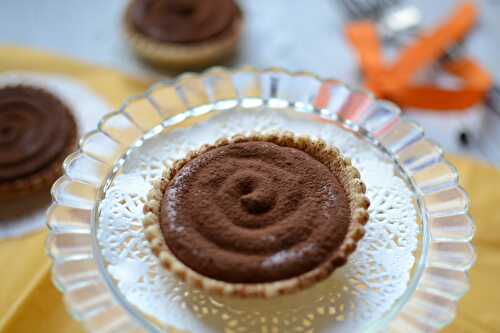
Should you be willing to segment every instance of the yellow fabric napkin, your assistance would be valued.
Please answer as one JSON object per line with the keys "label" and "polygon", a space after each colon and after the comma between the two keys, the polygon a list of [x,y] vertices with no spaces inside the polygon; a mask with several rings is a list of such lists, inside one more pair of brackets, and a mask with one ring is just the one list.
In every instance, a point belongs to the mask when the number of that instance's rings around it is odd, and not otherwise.
{"label": "yellow fabric napkin", "polygon": [[[50,280],[50,263],[45,253],[44,244],[47,232],[43,231],[20,239],[16,239],[0,241],[0,266],[2,270],[0,277],[0,332],[77,332],[81,330],[78,323],[74,322],[65,311],[61,295],[53,286]],[[28,71],[51,74],[63,74],[78,80],[106,100],[115,110],[128,96],[143,93],[152,82],[131,77],[110,69],[102,68],[62,57],[28,49],[4,46],[0,48],[0,75],[6,71]]]}
{"label": "yellow fabric napkin", "polygon": [[[0,333],[49,332],[82,332],[80,325],[71,319],[65,310],[61,295],[53,286],[50,279],[50,263],[43,248],[47,232],[43,231],[20,239],[0,241],[0,266],[2,270],[0,277]],[[456,320],[444,332],[495,332],[500,325],[500,319],[497,315],[500,307],[500,293],[496,288],[496,281],[500,275],[500,214],[496,211],[500,186],[500,170],[468,159],[452,157],[452,161],[460,171],[462,184],[471,197],[471,212],[477,223],[475,242],[478,259],[470,274],[471,289],[460,303]],[[129,96],[143,92],[150,83],[125,75],[113,70],[102,68],[42,52],[14,47],[0,47],[0,71],[24,70],[67,75],[79,80],[107,100],[112,106],[117,107]]]}
{"label": "yellow fabric napkin", "polygon": [[456,319],[444,332],[451,333],[488,332],[498,332],[500,325],[500,293],[498,282],[500,275],[500,213],[498,212],[500,195],[500,170],[496,168],[471,160],[457,157],[447,157],[456,166],[460,174],[460,183],[469,194],[471,206],[471,214],[476,224],[476,231],[473,243],[476,250],[477,260],[470,272],[470,290],[460,302]]}

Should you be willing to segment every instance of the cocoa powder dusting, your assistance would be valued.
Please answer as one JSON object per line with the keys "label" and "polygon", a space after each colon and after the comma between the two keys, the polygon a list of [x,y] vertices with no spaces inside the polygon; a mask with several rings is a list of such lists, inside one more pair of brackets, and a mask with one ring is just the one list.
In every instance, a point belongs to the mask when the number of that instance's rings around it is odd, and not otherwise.
{"label": "cocoa powder dusting", "polygon": [[268,142],[255,141],[231,144],[213,149],[188,162],[171,181],[166,190],[161,203],[161,227],[166,243],[175,256],[192,269],[207,277],[232,283],[258,283],[282,280],[300,275],[315,268],[332,257],[345,238],[350,221],[350,209],[346,192],[336,176],[323,164],[303,151],[294,148],[284,147]]}

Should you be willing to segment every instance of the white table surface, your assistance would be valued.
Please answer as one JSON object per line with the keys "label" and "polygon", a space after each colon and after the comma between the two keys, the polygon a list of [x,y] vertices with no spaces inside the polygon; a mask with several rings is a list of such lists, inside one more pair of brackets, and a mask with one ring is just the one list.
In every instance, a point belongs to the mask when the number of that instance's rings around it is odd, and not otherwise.
{"label": "white table surface", "polygon": [[[248,64],[261,68],[278,66],[293,70],[306,70],[315,72],[324,77],[332,77],[356,84],[356,66],[352,51],[342,36],[342,14],[336,5],[337,0],[241,0],[241,4],[246,14],[246,24],[238,56],[233,65]],[[120,19],[127,0],[0,0],[0,43],[7,43],[54,51],[86,61],[114,68],[137,75],[153,75],[159,78],[165,76],[137,60],[129,50],[120,29]],[[449,152],[469,154],[500,164],[500,147],[495,143],[500,141],[500,118],[490,113],[472,111],[466,114],[459,113],[446,116],[419,112],[409,112],[408,116],[422,124],[430,138],[438,142]],[[467,54],[476,58],[496,79],[500,81],[500,0],[485,0],[477,2],[481,11],[480,24],[468,40],[466,50]],[[446,15],[456,2],[452,0],[423,0],[415,2],[424,12],[424,24],[429,25]],[[466,149],[459,147],[457,139],[457,131],[466,126],[481,139]]]}

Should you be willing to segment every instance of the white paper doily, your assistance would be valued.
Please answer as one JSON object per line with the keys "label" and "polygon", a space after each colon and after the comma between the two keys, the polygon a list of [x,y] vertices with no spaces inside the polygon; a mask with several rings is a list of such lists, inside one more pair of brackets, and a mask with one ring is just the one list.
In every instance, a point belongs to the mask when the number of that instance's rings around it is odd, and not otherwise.
{"label": "white paper doily", "polygon": [[[11,85],[15,85],[24,84],[44,89],[54,94],[69,106],[76,118],[78,123],[79,134],[86,133],[95,127],[98,120],[105,114],[110,111],[109,106],[100,98],[80,83],[65,76],[58,75],[16,71],[17,72],[3,72],[0,76],[0,87]],[[22,236],[27,233],[42,229],[46,222],[45,213],[51,201],[49,191],[36,193],[31,196],[24,197],[21,203],[14,199],[0,202],[1,207],[0,212],[0,239]]]}
{"label": "white paper doily", "polygon": [[[160,134],[147,141],[127,158],[118,176],[114,178],[100,206],[101,213],[97,235],[103,256],[109,272],[127,301],[157,323],[192,332],[308,332],[321,326],[322,332],[339,331],[360,331],[388,311],[406,289],[415,258],[413,253],[417,247],[419,229],[412,193],[405,183],[397,174],[392,161],[388,161],[371,145],[361,143],[359,138],[331,124],[307,121],[287,113],[268,110],[254,111],[226,111],[194,126]],[[346,156],[351,157],[367,186],[370,202],[370,219],[366,227],[366,234],[347,264],[325,281],[304,292],[271,300],[240,300],[212,297],[193,289],[188,289],[163,270],[150,250],[142,229],[143,206],[152,180],[159,177],[164,167],[202,144],[214,142],[218,138],[256,130],[260,132],[285,130],[320,138],[341,149]]]}

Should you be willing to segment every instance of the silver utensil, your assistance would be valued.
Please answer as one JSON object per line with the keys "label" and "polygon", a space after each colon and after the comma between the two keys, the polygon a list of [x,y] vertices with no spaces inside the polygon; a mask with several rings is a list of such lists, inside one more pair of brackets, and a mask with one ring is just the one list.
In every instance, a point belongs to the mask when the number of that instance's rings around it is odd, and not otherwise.
{"label": "silver utensil", "polygon": [[409,4],[404,4],[399,0],[337,0],[340,4],[348,19],[351,20],[360,20],[367,19],[372,20],[377,23],[380,34],[385,42],[394,42],[399,43],[405,34],[416,32],[421,24],[422,19],[420,10],[416,6]]}

